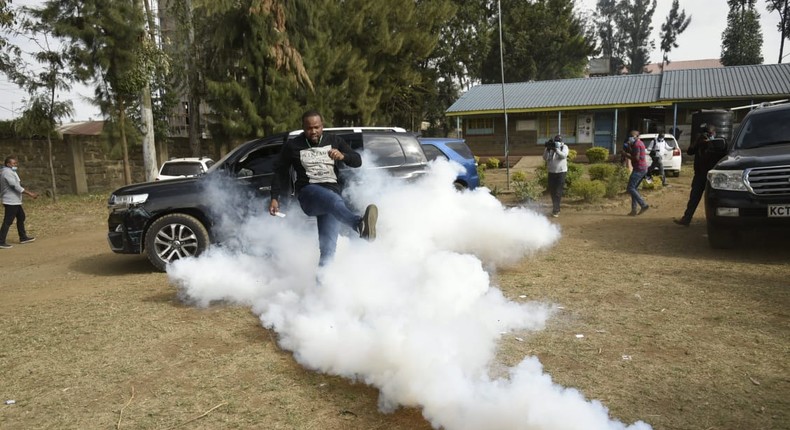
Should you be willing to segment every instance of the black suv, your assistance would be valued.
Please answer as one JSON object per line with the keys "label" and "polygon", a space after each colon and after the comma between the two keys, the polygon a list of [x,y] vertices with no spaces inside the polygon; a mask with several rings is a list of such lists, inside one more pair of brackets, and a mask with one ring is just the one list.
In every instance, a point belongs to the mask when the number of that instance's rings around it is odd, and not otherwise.
{"label": "black suv", "polygon": [[723,157],[709,172],[705,196],[705,207],[709,244],[714,248],[727,248],[734,244],[742,230],[776,228],[790,230],[790,104],[755,109],[747,114],[733,138],[724,148],[719,148]]}
{"label": "black suv", "polygon": [[[178,259],[198,255],[207,249],[210,243],[222,240],[213,231],[218,214],[213,212],[218,206],[216,188],[243,195],[242,201],[262,202],[251,206],[261,208],[268,207],[263,201],[268,199],[274,173],[273,166],[283,144],[300,133],[290,132],[246,142],[233,150],[211,167],[206,174],[198,177],[135,184],[116,189],[109,198],[108,237],[110,247],[115,253],[136,254],[144,252],[155,267],[162,271],[168,263]],[[376,164],[373,168],[384,169],[394,177],[406,180],[414,179],[427,173],[427,159],[415,135],[398,129],[329,129],[323,132],[340,134],[357,152],[372,154]],[[290,177],[280,178],[282,184],[291,183]]]}

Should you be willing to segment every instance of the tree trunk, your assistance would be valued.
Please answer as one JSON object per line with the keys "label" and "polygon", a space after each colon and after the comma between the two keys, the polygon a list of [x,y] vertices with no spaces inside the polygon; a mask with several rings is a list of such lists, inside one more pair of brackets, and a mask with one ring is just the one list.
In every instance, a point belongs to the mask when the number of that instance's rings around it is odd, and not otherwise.
{"label": "tree trunk", "polygon": [[56,203],[58,201],[56,180],[52,152],[52,146],[51,131],[54,127],[53,109],[55,97],[55,87],[50,87],[50,97],[49,118],[50,126],[47,131],[48,153],[48,158],[51,181],[52,189],[52,196],[51,194],[52,201]]}
{"label": "tree trunk", "polygon": [[[154,181],[158,173],[158,164],[156,158],[155,133],[150,84],[146,84],[141,92],[141,118],[145,128],[143,136],[143,155],[144,177],[146,181]],[[141,1],[148,24],[148,32],[152,45],[156,44],[153,25],[153,20],[150,7],[147,0]]]}
{"label": "tree trunk", "polygon": [[200,98],[198,94],[198,87],[199,75],[193,58],[196,53],[191,0],[186,0],[188,36],[187,74],[188,78],[188,120],[189,124],[188,133],[189,144],[192,156],[197,157],[202,155],[201,141],[202,135],[200,131]]}
{"label": "tree trunk", "polygon": [[143,163],[145,175],[144,176],[146,181],[154,181],[158,173],[158,164],[156,160],[156,151],[154,133],[152,103],[150,89],[150,85],[145,85],[142,91],[141,98],[142,120],[145,127],[145,132],[143,135]]}
{"label": "tree trunk", "polygon": [[125,129],[125,108],[123,100],[119,96],[118,105],[120,134],[123,154],[124,176],[124,182],[127,186],[132,183],[131,175],[131,171],[128,150],[127,139]]}

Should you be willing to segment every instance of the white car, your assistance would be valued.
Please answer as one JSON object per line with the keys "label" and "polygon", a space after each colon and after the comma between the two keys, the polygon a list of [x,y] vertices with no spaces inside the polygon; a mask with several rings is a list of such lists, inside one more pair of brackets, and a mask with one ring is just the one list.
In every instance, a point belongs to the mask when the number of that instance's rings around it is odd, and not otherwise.
{"label": "white car", "polygon": [[198,176],[206,173],[209,168],[215,163],[211,158],[203,157],[188,157],[186,158],[173,158],[163,163],[155,180],[164,180]]}
{"label": "white car", "polygon": [[[675,177],[679,176],[681,170],[682,158],[682,150],[674,137],[670,134],[664,134],[664,138],[667,146],[672,149],[665,152],[662,159],[665,172],[667,176],[671,175]],[[657,137],[657,134],[642,134],[638,137],[644,144],[647,149],[652,145],[653,140]]]}

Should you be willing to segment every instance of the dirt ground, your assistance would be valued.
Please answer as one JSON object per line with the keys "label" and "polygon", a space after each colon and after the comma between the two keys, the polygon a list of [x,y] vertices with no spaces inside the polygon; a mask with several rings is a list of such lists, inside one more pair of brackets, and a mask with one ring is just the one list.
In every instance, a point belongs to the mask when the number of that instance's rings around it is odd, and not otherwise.
{"label": "dirt ground", "polygon": [[[427,429],[431,427],[416,408],[402,408],[388,415],[377,411],[377,390],[358,383],[300,368],[289,353],[278,348],[275,334],[262,328],[249,309],[225,306],[197,309],[180,304],[165,274],[154,272],[144,256],[114,255],[106,245],[106,194],[56,203],[26,200],[30,233],[39,238],[33,243],[19,246],[13,227],[8,241],[15,247],[0,251],[0,401],[15,400],[15,404],[0,404],[0,429],[105,428]],[[503,337],[499,361],[512,366],[527,355],[536,355],[557,383],[580,390],[589,399],[599,399],[616,419],[629,423],[642,419],[658,429],[790,429],[790,246],[771,236],[754,236],[742,249],[722,251],[708,248],[702,207],[690,228],[675,226],[670,219],[681,214],[689,191],[690,174],[687,170],[680,178],[670,178],[670,188],[644,194],[652,209],[640,217],[629,217],[626,195],[599,205],[583,205],[567,201],[558,220],[564,235],[556,246],[496,274],[498,286],[508,297],[551,302],[564,307],[545,329],[522,341]],[[488,173],[489,184],[502,180],[503,170]],[[513,203],[507,192],[500,199]]]}

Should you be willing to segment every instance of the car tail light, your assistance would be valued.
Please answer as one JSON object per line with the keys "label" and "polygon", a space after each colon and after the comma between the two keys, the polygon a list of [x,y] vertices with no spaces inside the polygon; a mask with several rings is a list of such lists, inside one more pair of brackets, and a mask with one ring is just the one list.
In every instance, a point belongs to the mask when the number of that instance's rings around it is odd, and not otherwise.
{"label": "car tail light", "polygon": [[673,156],[680,156],[681,154],[681,153],[680,149],[676,147],[677,148],[674,148],[673,152]]}

